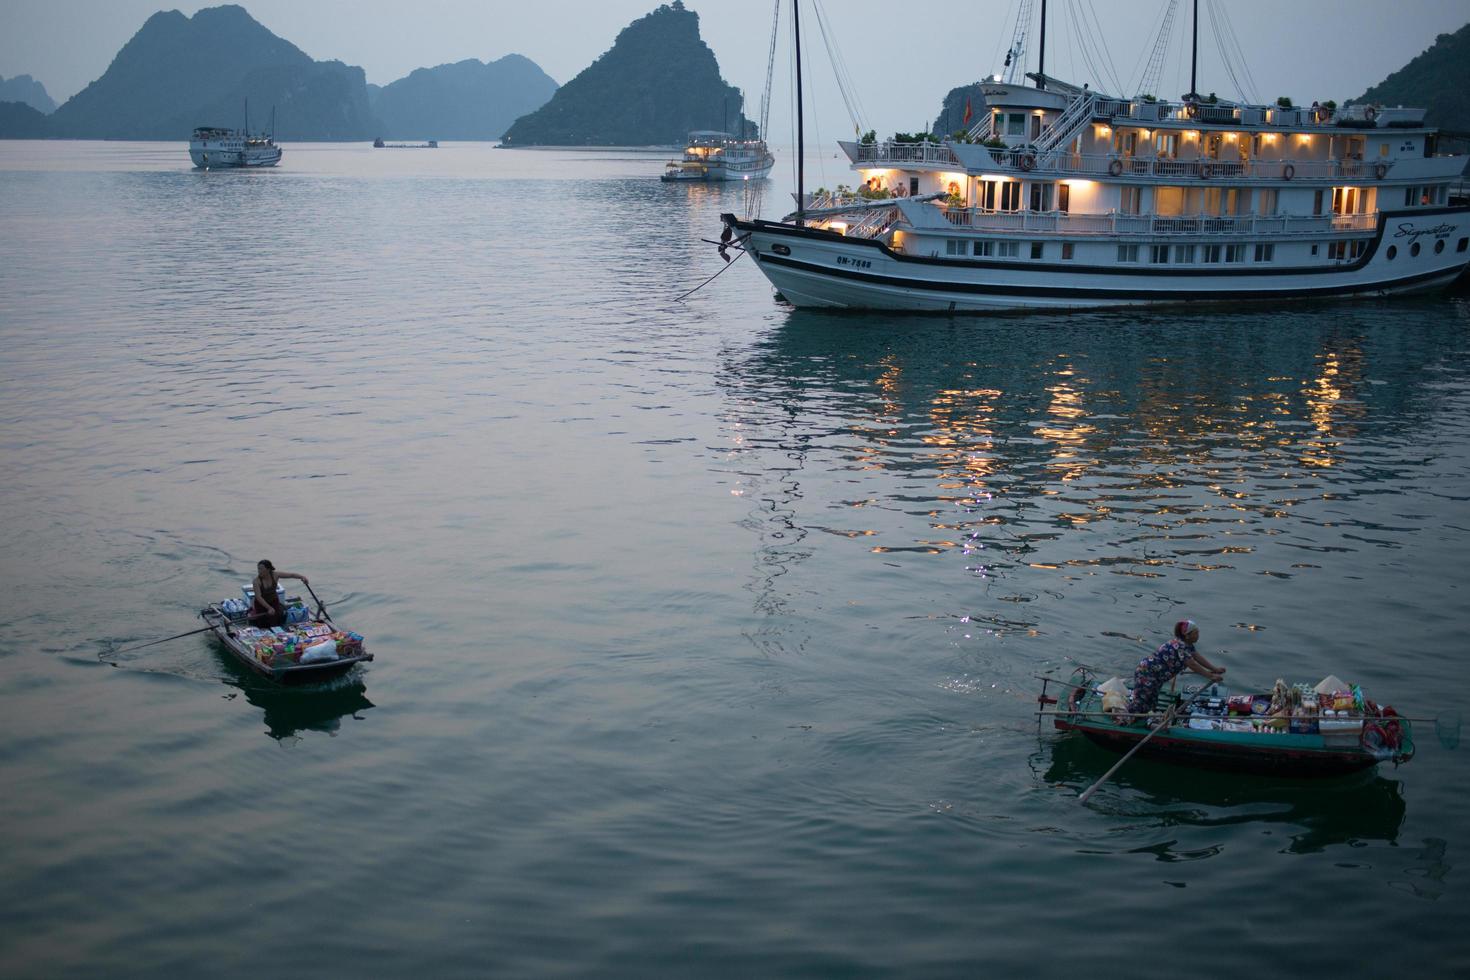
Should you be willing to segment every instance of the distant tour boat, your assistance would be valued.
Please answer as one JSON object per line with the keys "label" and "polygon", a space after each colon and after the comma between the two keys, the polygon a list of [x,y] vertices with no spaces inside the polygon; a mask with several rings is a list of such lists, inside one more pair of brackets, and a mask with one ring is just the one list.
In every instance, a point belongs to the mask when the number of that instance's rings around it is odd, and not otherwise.
{"label": "distant tour boat", "polygon": [[195,128],[190,143],[190,155],[195,167],[207,169],[228,168],[265,167],[277,165],[282,156],[282,150],[274,143],[275,115],[272,109],[270,134],[249,132],[248,100],[245,104],[244,128],[237,130],[207,126]]}
{"label": "distant tour boat", "polygon": [[438,148],[438,144],[437,140],[428,140],[422,143],[386,143],[380,136],[374,140],[372,144],[374,148]]}
{"label": "distant tour boat", "polygon": [[665,182],[746,180],[767,178],[774,163],[774,157],[770,152],[765,141],[760,139],[744,140],[722,131],[696,131],[691,133],[682,160],[668,162],[661,178]]}

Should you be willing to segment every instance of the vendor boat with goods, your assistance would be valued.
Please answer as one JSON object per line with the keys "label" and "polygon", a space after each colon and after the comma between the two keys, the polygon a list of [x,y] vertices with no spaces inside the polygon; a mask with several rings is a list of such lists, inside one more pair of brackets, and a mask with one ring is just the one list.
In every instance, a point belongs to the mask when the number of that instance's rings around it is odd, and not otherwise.
{"label": "vendor boat with goods", "polygon": [[211,630],[234,656],[254,672],[282,684],[313,683],[346,673],[356,664],[374,660],[373,655],[365,650],[363,637],[357,633],[340,629],[333,623],[321,604],[314,615],[299,597],[287,597],[278,588],[278,595],[287,614],[284,626],[264,628],[250,624],[248,615],[253,599],[250,587],[244,587],[245,600],[231,598],[212,603],[201,611],[201,616]]}
{"label": "vendor boat with goods", "polygon": [[[1067,683],[1054,677],[1042,678],[1041,714],[1052,716],[1057,730],[1080,733],[1103,748],[1126,753],[1137,747],[1140,755],[1200,767],[1302,777],[1336,776],[1368,769],[1382,762],[1405,763],[1415,755],[1411,723],[1390,707],[1377,705],[1357,686],[1330,676],[1314,686],[1277,681],[1271,692],[1231,695],[1216,684],[1186,694],[1162,693],[1157,709],[1144,715],[1127,714],[1128,686],[1116,676],[1100,683],[1095,669],[1080,666]],[[1055,697],[1048,692],[1049,685],[1060,683]]]}

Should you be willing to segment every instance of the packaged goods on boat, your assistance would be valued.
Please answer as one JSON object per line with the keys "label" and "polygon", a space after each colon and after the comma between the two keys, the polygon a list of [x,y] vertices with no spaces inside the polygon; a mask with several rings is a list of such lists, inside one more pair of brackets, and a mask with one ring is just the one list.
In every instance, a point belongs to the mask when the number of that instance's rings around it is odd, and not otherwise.
{"label": "packaged goods on boat", "polygon": [[1360,687],[1331,676],[1315,686],[1278,680],[1269,693],[1230,694],[1217,685],[1191,693],[1164,694],[1154,712],[1135,716],[1117,708],[1120,697],[1115,677],[1099,685],[1090,668],[1076,671],[1054,701],[1043,686],[1042,705],[1056,703],[1055,728],[1078,732],[1107,749],[1124,752],[1140,744],[1141,754],[1192,765],[1304,776],[1333,775],[1364,769],[1385,761],[1404,763],[1414,755],[1411,724],[1390,706],[1379,706]]}
{"label": "packaged goods on boat", "polygon": [[375,659],[365,648],[363,635],[339,628],[328,620],[318,619],[299,597],[285,597],[283,591],[277,590],[286,611],[285,626],[265,627],[250,623],[248,616],[253,599],[250,589],[245,587],[246,601],[230,598],[211,604],[201,611],[201,615],[214,633],[240,662],[259,674],[286,683],[320,679],[345,672],[355,664]]}

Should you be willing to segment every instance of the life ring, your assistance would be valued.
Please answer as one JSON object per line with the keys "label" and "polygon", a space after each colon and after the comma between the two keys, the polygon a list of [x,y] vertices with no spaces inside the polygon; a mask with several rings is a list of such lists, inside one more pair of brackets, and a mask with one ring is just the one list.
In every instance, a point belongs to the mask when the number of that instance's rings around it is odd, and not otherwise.
{"label": "life ring", "polygon": [[1376,178],[1381,180],[1385,177],[1388,171],[1388,166],[1381,162],[1375,165],[1374,172]]}
{"label": "life ring", "polygon": [[1208,162],[1201,165],[1200,172],[1201,179],[1212,179],[1214,172],[1214,166]]}
{"label": "life ring", "polygon": [[1036,165],[1036,157],[1032,154],[1028,153],[1022,155],[1019,159],[1019,166],[1024,171],[1032,171]]}
{"label": "life ring", "polygon": [[1376,108],[1372,106],[1368,106],[1364,112],[1364,117],[1367,121],[1372,122],[1376,120],[1378,113]]}
{"label": "life ring", "polygon": [[1116,177],[1121,175],[1124,169],[1122,160],[1114,158],[1109,164],[1108,171],[1111,176]]}
{"label": "life ring", "polygon": [[1289,180],[1293,179],[1295,172],[1294,165],[1289,163],[1284,166],[1282,175],[1284,180]]}

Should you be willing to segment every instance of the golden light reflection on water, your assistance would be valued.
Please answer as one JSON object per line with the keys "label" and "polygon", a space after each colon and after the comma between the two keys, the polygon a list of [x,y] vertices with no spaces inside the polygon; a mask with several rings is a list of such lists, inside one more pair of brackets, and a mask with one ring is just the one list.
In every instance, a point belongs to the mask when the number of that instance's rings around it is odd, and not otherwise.
{"label": "golden light reflection on water", "polygon": [[[950,360],[925,358],[926,348],[887,344],[879,351],[832,361],[830,347],[814,346],[813,354],[836,391],[858,399],[813,404],[805,391],[800,403],[840,413],[837,428],[853,439],[840,447],[846,482],[867,480],[869,470],[904,474],[891,499],[869,493],[843,507],[870,506],[924,520],[929,532],[893,538],[882,523],[847,537],[878,536],[864,548],[874,554],[965,555],[967,573],[987,581],[1026,567],[1072,576],[1123,575],[1149,580],[1176,570],[1200,575],[1249,568],[1258,574],[1286,574],[1259,566],[1262,539],[1292,532],[1289,522],[1307,520],[1314,527],[1331,527],[1312,506],[1330,495],[1316,474],[1344,466],[1344,454],[1366,415],[1367,366],[1362,340],[1325,332],[1297,349],[1276,347],[1265,336],[1217,351],[1205,346],[1163,355],[1153,341],[1134,338],[1119,349],[1101,341],[1079,352],[1048,351],[1025,361],[1002,349],[980,359],[968,350]],[[1118,533],[1117,540],[1071,536],[1073,531]]]}

